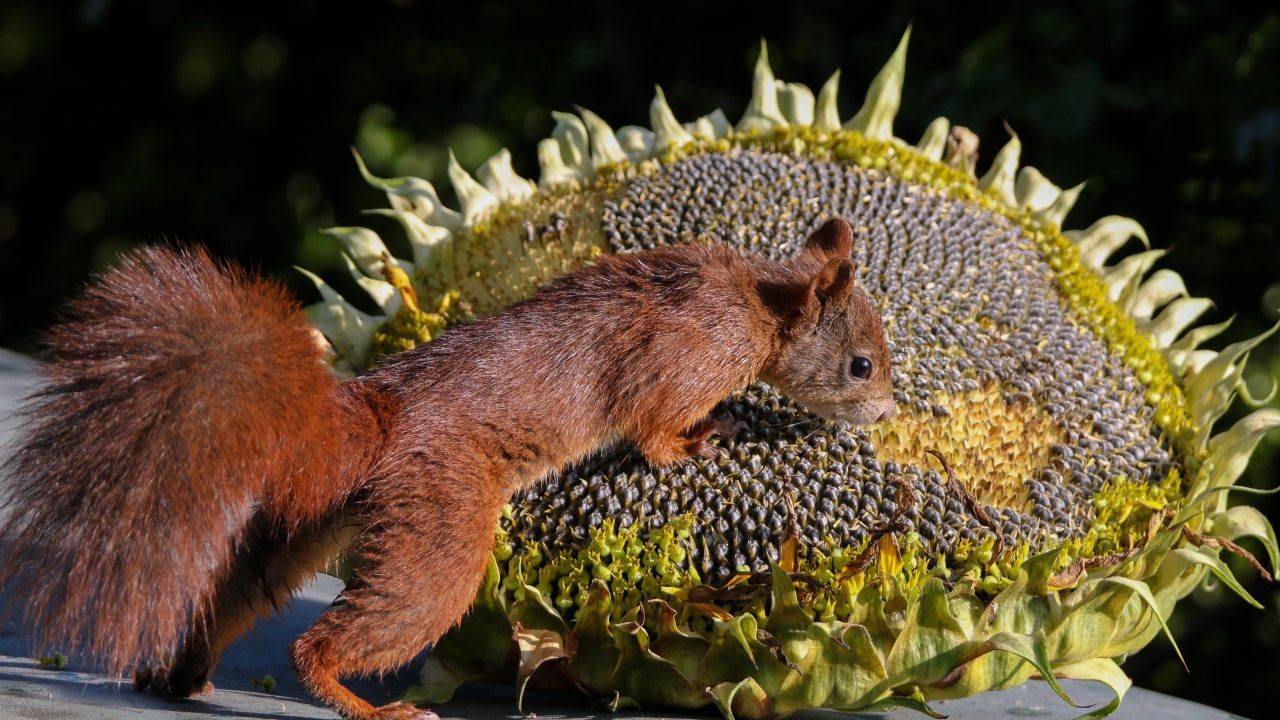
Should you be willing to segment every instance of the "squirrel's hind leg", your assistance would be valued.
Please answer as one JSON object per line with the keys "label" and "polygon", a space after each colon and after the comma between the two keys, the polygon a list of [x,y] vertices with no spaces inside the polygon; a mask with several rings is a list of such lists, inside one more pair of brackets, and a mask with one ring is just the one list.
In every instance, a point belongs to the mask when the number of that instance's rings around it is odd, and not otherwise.
{"label": "squirrel's hind leg", "polygon": [[340,677],[380,674],[402,666],[455,625],[468,610],[484,574],[484,568],[493,547],[494,532],[504,499],[496,483],[477,478],[450,476],[447,468],[435,466],[418,456],[411,471],[403,469],[383,481],[370,501],[370,515],[377,518],[357,548],[361,562],[347,591],[291,646],[293,667],[304,687],[348,720],[435,719],[435,713],[402,702],[375,708],[341,685]]}
{"label": "squirrel's hind leg", "polygon": [[175,697],[191,697],[209,694],[214,688],[209,679],[226,647],[249,630],[256,620],[282,608],[294,592],[338,555],[358,529],[356,517],[337,516],[287,535],[265,516],[259,514],[252,521],[230,571],[223,577],[209,610],[197,615],[182,645],[168,664],[139,669],[134,676],[135,689],[151,688],[155,693]]}

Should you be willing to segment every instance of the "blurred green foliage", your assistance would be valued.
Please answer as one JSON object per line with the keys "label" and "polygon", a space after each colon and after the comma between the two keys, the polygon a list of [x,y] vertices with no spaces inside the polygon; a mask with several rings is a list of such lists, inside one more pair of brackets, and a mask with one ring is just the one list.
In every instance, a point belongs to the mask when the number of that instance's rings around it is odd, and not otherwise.
{"label": "blurred green foliage", "polygon": [[[424,176],[450,196],[445,170],[448,147],[469,170],[501,146],[511,147],[518,172],[537,178],[535,143],[551,129],[550,110],[587,106],[617,126],[646,123],[654,83],[661,83],[678,117],[688,120],[721,106],[735,120],[746,105],[758,38],[766,37],[777,76],[817,88],[836,67],[843,68],[842,111],[847,118],[907,24],[914,26],[898,134],[912,141],[937,114],[979,132],[986,160],[1004,142],[1006,121],[1024,140],[1024,159],[1063,186],[1089,182],[1068,226],[1081,226],[1106,213],[1138,218],[1195,295],[1213,297],[1218,305],[1205,321],[1237,317],[1223,343],[1255,334],[1280,318],[1280,16],[1273,3],[1105,0],[967,3],[946,2],[805,4],[468,3],[393,2],[85,0],[76,3],[0,0],[0,345],[31,352],[59,302],[123,250],[142,242],[204,242],[216,252],[285,279],[305,298],[313,291],[288,266],[316,268],[351,298],[359,295],[340,269],[335,241],[317,230],[335,224],[367,224],[395,240],[393,227],[358,211],[385,203],[358,175],[346,146],[357,146],[377,174]],[[1141,685],[1255,717],[1266,717],[1280,673],[1280,594],[1241,565],[1239,572],[1268,610],[1255,612],[1224,593],[1195,595],[1172,619],[1192,672],[1186,675],[1163,639],[1127,661],[1125,668]],[[1271,437],[1256,454],[1247,483],[1271,487],[1280,477],[1280,438]],[[1255,351],[1248,380],[1263,395],[1280,374],[1280,341]],[[1274,520],[1280,501],[1260,501]]]}

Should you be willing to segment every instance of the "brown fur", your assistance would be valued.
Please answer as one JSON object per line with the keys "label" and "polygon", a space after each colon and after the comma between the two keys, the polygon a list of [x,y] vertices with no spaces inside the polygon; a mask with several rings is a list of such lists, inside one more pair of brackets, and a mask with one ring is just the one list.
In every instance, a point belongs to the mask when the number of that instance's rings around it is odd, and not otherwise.
{"label": "brown fur", "polygon": [[[146,251],[96,282],[51,336],[47,383],[31,407],[34,427],[8,468],[12,518],[0,535],[10,546],[0,576],[42,636],[79,649],[117,671],[158,651],[177,650],[172,665],[139,673],[139,683],[176,696],[202,694],[223,647],[280,604],[352,537],[362,563],[341,599],[292,645],[293,665],[305,687],[347,718],[426,717],[430,712],[399,703],[376,709],[342,687],[339,677],[392,670],[435,641],[466,613],[480,581],[501,507],[511,495],[609,443],[630,440],[656,465],[715,453],[706,440],[738,426],[706,415],[722,398],[762,375],[817,411],[862,423],[892,413],[891,384],[880,319],[853,279],[848,224],[836,219],[816,232],[800,258],[786,264],[742,255],[724,246],[680,245],[628,256],[610,256],[545,286],[535,297],[390,360],[364,376],[339,383],[322,367],[302,316],[276,286],[215,265],[201,252]],[[873,359],[877,373],[864,381],[848,377],[853,352]]]}

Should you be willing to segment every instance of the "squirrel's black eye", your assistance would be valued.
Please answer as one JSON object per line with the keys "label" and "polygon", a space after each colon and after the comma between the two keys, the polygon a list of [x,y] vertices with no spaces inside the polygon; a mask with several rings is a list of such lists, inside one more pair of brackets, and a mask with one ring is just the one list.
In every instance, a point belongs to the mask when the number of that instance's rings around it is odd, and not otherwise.
{"label": "squirrel's black eye", "polygon": [[870,377],[873,367],[872,363],[868,358],[862,357],[854,357],[850,365],[850,371],[853,377],[860,379],[866,379]]}

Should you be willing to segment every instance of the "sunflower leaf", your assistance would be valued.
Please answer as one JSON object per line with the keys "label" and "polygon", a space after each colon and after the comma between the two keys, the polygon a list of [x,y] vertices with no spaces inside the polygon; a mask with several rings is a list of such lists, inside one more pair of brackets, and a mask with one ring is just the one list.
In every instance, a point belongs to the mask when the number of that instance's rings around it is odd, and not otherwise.
{"label": "sunflower leaf", "polygon": [[884,712],[897,709],[909,709],[939,720],[945,720],[948,716],[940,714],[929,706],[920,692],[918,690],[909,696],[891,695],[860,711],[867,714]]}
{"label": "sunflower leaf", "polygon": [[1132,682],[1114,661],[1106,658],[1094,658],[1056,667],[1055,675],[1060,678],[1101,682],[1110,687],[1116,694],[1115,700],[1107,705],[1080,717],[1075,720],[1101,720],[1109,716],[1118,709],[1127,690],[1132,686]]}
{"label": "sunflower leaf", "polygon": [[1130,589],[1149,606],[1154,616],[1159,622],[1180,660],[1185,668],[1186,662],[1171,632],[1168,627],[1164,616],[1149,586],[1144,582],[1124,577],[1115,576],[1105,578],[1100,582],[1119,584]]}
{"label": "sunflower leaf", "polygon": [[1253,537],[1261,541],[1268,554],[1273,574],[1280,563],[1280,553],[1277,549],[1277,538],[1271,523],[1260,511],[1253,507],[1245,505],[1240,505],[1216,514],[1210,517],[1211,531],[1232,541],[1242,536]]}

